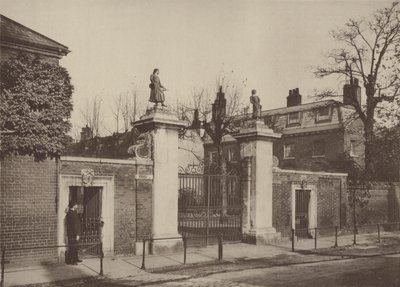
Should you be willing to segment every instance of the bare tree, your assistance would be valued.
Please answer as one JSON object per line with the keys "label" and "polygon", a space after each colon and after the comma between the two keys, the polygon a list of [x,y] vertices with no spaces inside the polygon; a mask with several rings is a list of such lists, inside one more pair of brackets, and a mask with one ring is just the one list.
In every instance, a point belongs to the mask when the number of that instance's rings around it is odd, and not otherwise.
{"label": "bare tree", "polygon": [[395,2],[390,7],[378,10],[369,19],[349,20],[344,27],[331,33],[333,38],[340,44],[341,48],[331,50],[328,56],[328,64],[324,67],[318,67],[315,71],[315,75],[319,77],[324,77],[332,75],[341,75],[350,78],[350,82],[355,78],[360,78],[365,88],[366,105],[362,106],[355,98],[351,104],[364,125],[365,151],[365,177],[370,178],[373,174],[374,170],[372,162],[373,150],[372,146],[374,133],[375,114],[378,104],[385,102],[393,102],[399,94],[400,86],[400,14],[399,3]]}
{"label": "bare tree", "polygon": [[[234,85],[231,85],[221,80],[217,82],[218,86],[218,90],[213,104],[208,90],[204,88],[199,90],[194,90],[192,101],[188,104],[182,103],[178,104],[177,111],[179,118],[188,122],[190,126],[190,129],[198,130],[203,129],[205,133],[213,143],[217,150],[217,163],[219,167],[223,166],[222,144],[224,136],[231,134],[237,130],[238,117],[243,114],[243,105],[241,101],[241,89]],[[181,136],[186,136],[186,131],[182,131]]]}
{"label": "bare tree", "polygon": [[129,128],[131,127],[131,123],[137,120],[139,116],[143,111],[142,105],[137,99],[137,93],[135,89],[132,94],[126,93],[122,100],[121,112],[125,131],[130,129]]}
{"label": "bare tree", "polygon": [[114,107],[112,112],[113,112],[114,119],[116,120],[116,133],[120,132],[119,131],[119,122],[121,114],[122,102],[122,96],[120,93],[118,96],[114,98]]}
{"label": "bare tree", "polygon": [[88,98],[85,109],[81,112],[84,122],[87,126],[91,128],[94,137],[96,137],[100,136],[100,127],[102,123],[101,114],[100,115],[101,108],[102,98],[98,96],[95,96],[94,98],[90,100]]}

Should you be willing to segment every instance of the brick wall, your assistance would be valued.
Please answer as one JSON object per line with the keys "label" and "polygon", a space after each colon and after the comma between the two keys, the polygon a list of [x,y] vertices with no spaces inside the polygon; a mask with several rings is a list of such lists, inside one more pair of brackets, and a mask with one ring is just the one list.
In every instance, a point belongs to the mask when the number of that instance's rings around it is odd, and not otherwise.
{"label": "brick wall", "polygon": [[307,182],[307,186],[313,185],[316,187],[317,202],[317,227],[329,227],[340,226],[341,222],[341,203],[343,194],[346,189],[346,176],[342,174],[316,173],[296,171],[283,170],[275,168],[273,172],[273,226],[284,236],[289,236],[292,223],[292,194],[292,184],[298,185],[302,182]]}
{"label": "brick wall", "polygon": [[[356,204],[356,219],[357,225],[366,225],[390,222],[400,222],[400,182],[375,182],[371,184],[369,191],[368,189],[369,197],[365,199],[367,200],[367,204],[361,208],[359,204]],[[346,219],[347,229],[351,230],[353,225],[353,208],[349,203],[347,193],[344,198],[346,201],[347,217]]]}
{"label": "brick wall", "polygon": [[[1,174],[0,183],[0,245],[8,249],[17,248],[26,248],[30,250],[6,252],[7,267],[58,261],[57,248],[45,249],[30,249],[40,246],[54,246],[58,245],[57,236],[57,214],[65,209],[57,210],[58,188],[57,164],[55,160],[48,160],[41,162],[36,162],[30,157],[12,156],[3,158],[0,162],[0,170]],[[142,178],[135,180],[136,164],[131,164],[69,161],[61,160],[58,167],[59,174],[81,176],[81,169],[88,168],[94,169],[95,176],[113,176],[114,182],[114,254],[134,254],[136,239],[141,240],[142,236],[151,234],[152,210],[152,179],[145,177],[153,174],[153,165],[137,165],[138,171]]]}
{"label": "brick wall", "polygon": [[[331,164],[333,161],[337,160],[338,156],[344,152],[343,143],[344,139],[343,130],[337,129],[338,130],[327,131],[322,133],[305,135],[284,136],[279,140],[274,143],[273,153],[279,160],[279,167],[285,169],[320,171],[335,171]],[[314,141],[323,141],[325,146],[325,155],[318,157],[313,156],[313,147]],[[294,159],[284,159],[284,145],[294,143]]]}
{"label": "brick wall", "polygon": [[[56,198],[57,183],[56,164],[55,160],[48,160],[41,162],[35,162],[32,157],[24,156],[8,156],[0,161],[1,176],[0,179],[0,239],[1,244],[8,249],[25,247],[32,248],[45,245],[57,245],[57,221]],[[28,264],[32,262],[55,261],[57,253],[55,249],[38,249],[27,251],[10,251],[6,253],[6,260],[9,260],[11,265],[16,264]]]}
{"label": "brick wall", "polygon": [[[114,176],[114,254],[133,254],[135,251],[135,243],[136,239],[140,240],[143,234],[151,234],[152,210],[151,212],[152,200],[152,180],[144,179],[135,180],[136,168],[136,164],[101,163],[74,161],[62,161],[60,173],[64,175],[80,175],[82,169],[93,169],[96,176]],[[137,165],[138,171],[140,175],[152,175],[153,171],[152,166]]]}

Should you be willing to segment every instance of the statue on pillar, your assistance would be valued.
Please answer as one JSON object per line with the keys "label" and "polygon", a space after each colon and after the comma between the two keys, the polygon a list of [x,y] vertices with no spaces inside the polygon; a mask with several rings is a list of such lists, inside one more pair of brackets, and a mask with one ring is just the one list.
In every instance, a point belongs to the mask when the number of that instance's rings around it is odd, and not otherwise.
{"label": "statue on pillar", "polygon": [[253,108],[252,118],[257,119],[261,117],[261,111],[262,107],[260,103],[260,100],[256,93],[256,91],[254,88],[251,93],[253,94],[250,97],[250,103],[252,104]]}
{"label": "statue on pillar", "polygon": [[150,80],[151,82],[149,86],[151,90],[150,94],[150,98],[149,101],[155,103],[155,107],[159,105],[160,102],[163,107],[167,106],[164,104],[165,98],[164,91],[168,90],[161,84],[158,74],[159,76],[159,69],[155,68],[150,76]]}

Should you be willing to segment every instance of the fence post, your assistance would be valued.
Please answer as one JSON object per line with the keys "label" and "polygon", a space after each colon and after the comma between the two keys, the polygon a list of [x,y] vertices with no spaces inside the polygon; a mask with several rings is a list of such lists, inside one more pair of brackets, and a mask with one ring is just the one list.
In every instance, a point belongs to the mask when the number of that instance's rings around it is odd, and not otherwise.
{"label": "fence post", "polygon": [[4,287],[4,283],[5,279],[4,280],[5,272],[4,274],[5,266],[5,248],[3,247],[1,251],[1,280],[0,284],[1,284],[0,286],[3,287]]}
{"label": "fence post", "polygon": [[295,231],[292,227],[291,231],[291,235],[292,247],[292,252],[294,252],[295,251],[294,246],[294,239]]}
{"label": "fence post", "polygon": [[104,256],[103,249],[103,244],[101,240],[100,243],[100,271],[99,275],[103,276],[103,260]]}
{"label": "fence post", "polygon": [[378,234],[378,242],[380,243],[381,242],[380,231],[380,225],[378,222],[377,226]]}
{"label": "fence post", "polygon": [[314,228],[315,234],[315,245],[314,249],[317,249],[317,236],[318,238],[317,231],[318,231],[317,228]]}
{"label": "fence post", "polygon": [[338,247],[338,226],[335,226],[335,243],[334,247]]}
{"label": "fence post", "polygon": [[184,254],[184,264],[186,264],[187,247],[187,241],[186,236],[183,236],[183,240]]}
{"label": "fence post", "polygon": [[103,276],[103,264],[104,254],[103,250],[102,235],[102,230],[104,223],[101,219],[102,218],[99,218],[98,227],[98,237],[100,252],[100,270],[99,275],[102,276]]}
{"label": "fence post", "polygon": [[354,232],[353,241],[353,245],[356,245],[356,236],[357,230],[356,225],[354,225],[354,229],[353,234]]}
{"label": "fence post", "polygon": [[142,264],[141,269],[144,270],[145,270],[145,248],[146,240],[147,239],[143,238],[143,247],[142,260]]}
{"label": "fence post", "polygon": [[220,232],[218,235],[218,260],[221,261],[223,257],[223,248],[222,235]]}

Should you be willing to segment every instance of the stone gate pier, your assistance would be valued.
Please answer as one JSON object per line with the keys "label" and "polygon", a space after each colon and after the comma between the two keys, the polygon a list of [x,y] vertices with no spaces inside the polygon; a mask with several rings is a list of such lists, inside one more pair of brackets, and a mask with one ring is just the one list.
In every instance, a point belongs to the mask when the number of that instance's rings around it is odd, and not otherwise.
{"label": "stone gate pier", "polygon": [[154,172],[152,198],[152,236],[153,240],[152,250],[154,254],[170,251],[175,251],[182,248],[182,241],[181,236],[178,232],[178,191],[179,187],[178,174],[178,133],[179,129],[185,126],[185,122],[181,121],[167,108],[155,106],[147,111],[145,115],[139,120],[132,125],[141,132],[150,134],[152,142],[152,156],[154,164]]}
{"label": "stone gate pier", "polygon": [[273,157],[273,142],[281,137],[281,134],[274,133],[270,128],[261,121],[253,119],[247,121],[241,129],[233,136],[238,142],[240,146],[240,155],[242,159],[247,159],[251,168],[247,169],[250,174],[248,175],[251,179],[248,185],[243,185],[243,201],[244,207],[242,220],[243,240],[250,243],[263,244],[280,239],[280,235],[273,226]]}

